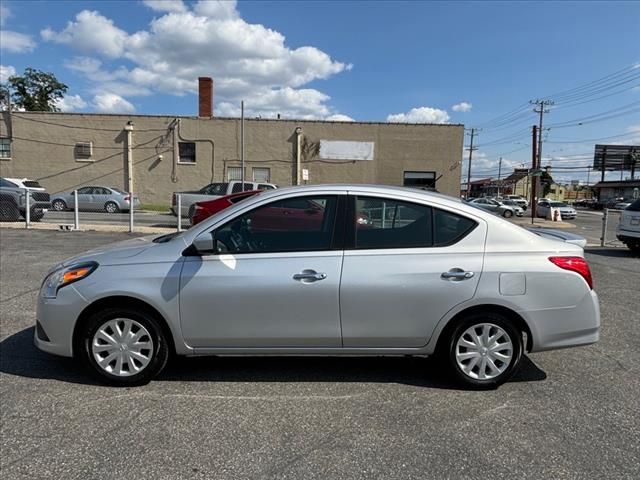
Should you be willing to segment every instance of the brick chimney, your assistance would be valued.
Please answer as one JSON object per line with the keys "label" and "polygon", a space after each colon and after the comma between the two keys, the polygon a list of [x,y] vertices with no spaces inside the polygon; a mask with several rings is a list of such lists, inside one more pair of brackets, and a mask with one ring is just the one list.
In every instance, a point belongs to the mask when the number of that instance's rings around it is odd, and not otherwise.
{"label": "brick chimney", "polygon": [[211,77],[198,77],[199,85],[199,96],[198,100],[199,110],[199,117],[213,117],[213,81]]}

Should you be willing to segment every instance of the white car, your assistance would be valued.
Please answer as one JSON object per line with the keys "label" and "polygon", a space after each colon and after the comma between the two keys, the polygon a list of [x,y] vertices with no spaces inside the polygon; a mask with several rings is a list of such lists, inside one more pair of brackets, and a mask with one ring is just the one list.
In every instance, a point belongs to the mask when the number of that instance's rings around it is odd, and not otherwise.
{"label": "white car", "polygon": [[571,219],[575,219],[577,215],[577,211],[572,207],[562,202],[546,201],[542,201],[537,204],[536,213],[537,217],[546,218],[551,208],[555,208],[559,210],[562,220]]}
{"label": "white car", "polygon": [[616,230],[616,235],[619,240],[626,244],[629,249],[636,253],[640,253],[640,199],[637,199],[630,205],[626,209],[622,211],[619,223]]}
{"label": "white car", "polygon": [[527,199],[520,195],[506,195],[502,198],[505,200],[512,200],[516,202],[524,210],[526,210],[529,205],[529,203]]}

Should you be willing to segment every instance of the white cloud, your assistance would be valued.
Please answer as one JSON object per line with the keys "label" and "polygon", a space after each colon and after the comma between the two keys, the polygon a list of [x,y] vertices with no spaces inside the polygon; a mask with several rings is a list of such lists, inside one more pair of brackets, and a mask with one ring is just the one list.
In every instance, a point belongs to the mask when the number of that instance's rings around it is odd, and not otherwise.
{"label": "white cloud", "polygon": [[182,1],[183,0],[143,0],[143,3],[148,7],[155,11],[166,12],[182,12],[186,11],[186,7]]}
{"label": "white cloud", "polygon": [[69,95],[64,97],[56,102],[56,107],[60,109],[63,112],[72,112],[84,108],[88,105],[86,101],[82,99],[80,95]]}
{"label": "white cloud", "polygon": [[13,31],[4,30],[0,30],[0,50],[5,50],[12,53],[24,53],[33,51],[35,49],[36,45],[31,36]]}
{"label": "white cloud", "polygon": [[350,122],[354,122],[355,121],[353,118],[343,114],[333,114],[326,117],[325,120],[330,121]]}
{"label": "white cloud", "polygon": [[223,20],[234,19],[238,17],[237,6],[236,0],[227,0],[223,1],[219,0],[201,0],[195,5],[194,10],[196,14],[204,16]]}
{"label": "white cloud", "polygon": [[[148,28],[131,34],[120,29],[109,19],[93,11],[83,11],[59,33],[47,28],[41,32],[43,39],[64,44],[90,55],[99,55],[116,60],[126,60],[134,65],[130,68],[109,69],[94,57],[81,57],[67,62],[67,66],[96,84],[93,92],[106,91],[123,96],[162,93],[181,95],[197,93],[197,76],[210,76],[214,78],[216,112],[236,111],[241,99],[245,99],[257,115],[276,117],[276,113],[301,118],[322,118],[339,113],[328,106],[329,97],[316,89],[301,88],[310,82],[328,78],[353,67],[349,64],[334,60],[326,53],[312,46],[288,47],[282,34],[259,24],[251,24],[240,18],[235,1],[201,1],[194,5],[192,10],[180,10],[173,4],[172,11],[152,20]],[[150,8],[168,10],[168,4],[157,5],[155,1]]]}
{"label": "white cloud", "polygon": [[468,102],[461,102],[452,106],[452,110],[456,112],[469,112],[472,108],[472,104]]}
{"label": "white cloud", "polygon": [[129,35],[114,25],[113,21],[103,16],[97,11],[85,10],[76,15],[76,21],[69,21],[65,29],[57,33],[49,28],[42,30],[41,35],[45,41],[69,45],[81,51],[94,52],[112,58],[120,57],[124,52],[125,44]]}
{"label": "white cloud", "polygon": [[449,122],[449,114],[444,110],[428,107],[419,107],[411,109],[408,113],[389,114],[387,118],[387,122],[396,123],[427,123],[444,124]]}
{"label": "white cloud", "polygon": [[117,94],[111,93],[102,93],[94,96],[92,105],[97,112],[104,113],[131,113],[135,112],[135,107],[129,102]]}
{"label": "white cloud", "polygon": [[0,84],[5,83],[7,82],[9,77],[16,75],[16,71],[14,67],[10,66],[0,65]]}

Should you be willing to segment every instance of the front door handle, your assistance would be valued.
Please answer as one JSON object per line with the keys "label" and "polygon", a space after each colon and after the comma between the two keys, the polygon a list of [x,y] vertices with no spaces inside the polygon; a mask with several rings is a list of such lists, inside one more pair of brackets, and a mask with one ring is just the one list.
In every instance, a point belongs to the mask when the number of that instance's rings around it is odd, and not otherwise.
{"label": "front door handle", "polygon": [[326,279],[327,276],[326,273],[319,273],[313,270],[304,270],[300,273],[293,275],[293,279],[299,281],[303,283],[310,283]]}
{"label": "front door handle", "polygon": [[447,272],[443,272],[441,275],[442,279],[454,281],[460,281],[469,279],[475,276],[474,272],[469,271],[465,271],[459,268],[453,268]]}

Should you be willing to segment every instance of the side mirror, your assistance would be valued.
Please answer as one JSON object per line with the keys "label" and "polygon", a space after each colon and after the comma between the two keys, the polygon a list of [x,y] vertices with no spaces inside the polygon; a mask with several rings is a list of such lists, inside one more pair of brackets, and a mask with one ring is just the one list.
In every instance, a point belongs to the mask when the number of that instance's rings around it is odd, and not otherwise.
{"label": "side mirror", "polygon": [[200,255],[211,254],[215,254],[216,252],[214,237],[214,232],[203,232],[195,238],[192,244],[193,249]]}

